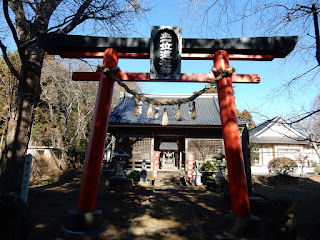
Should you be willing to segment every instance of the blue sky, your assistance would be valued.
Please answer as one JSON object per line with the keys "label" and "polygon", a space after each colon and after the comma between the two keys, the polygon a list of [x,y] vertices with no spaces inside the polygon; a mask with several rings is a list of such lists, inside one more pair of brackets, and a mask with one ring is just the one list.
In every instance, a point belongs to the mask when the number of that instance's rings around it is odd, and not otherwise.
{"label": "blue sky", "polygon": [[[289,91],[287,90],[279,92],[284,83],[311,67],[312,63],[309,66],[304,63],[299,63],[299,59],[294,56],[289,59],[276,59],[270,62],[268,61],[259,62],[255,61],[230,61],[230,66],[236,68],[238,74],[261,74],[261,84],[234,84],[235,88],[235,96],[237,109],[241,111],[246,109],[252,112],[255,122],[259,123],[267,119],[280,115],[288,119],[297,113],[309,109],[318,93],[319,89],[316,80],[309,86],[309,84],[297,84]],[[206,34],[199,33],[198,29],[190,27],[190,23],[181,17],[183,13],[177,6],[174,1],[158,1],[155,11],[148,15],[150,22],[142,22],[137,25],[138,30],[141,35],[132,35],[132,37],[150,37],[150,27],[159,25],[168,26],[183,26],[182,37],[191,38],[215,38],[210,32],[204,30]],[[143,83],[142,88],[144,93],[190,93],[202,89],[205,84],[189,83]],[[182,62],[182,72],[187,73],[208,73],[213,65],[212,61],[194,61],[186,60]],[[147,72],[150,70],[149,65],[149,60],[120,60],[119,65],[123,71],[136,72]],[[226,33],[223,37],[242,37],[240,31],[235,29],[232,36]],[[246,37],[257,36],[253,34],[244,36]]]}
{"label": "blue sky", "polygon": [[[305,80],[293,85],[290,90],[279,91],[286,82],[313,67],[316,65],[315,61],[307,63],[301,61],[298,54],[294,54],[286,59],[276,59],[271,62],[241,61],[230,61],[230,66],[235,67],[238,74],[260,74],[261,78],[260,84],[234,84],[236,105],[239,111],[246,109],[252,113],[255,122],[258,123],[274,117],[280,115],[287,119],[296,114],[308,111],[312,105],[314,100],[319,93],[318,76],[309,75]],[[186,38],[213,38],[261,36],[254,21],[250,22],[246,25],[247,32],[243,34],[241,23],[233,25],[230,31],[225,32],[220,30],[216,36],[213,30],[217,24],[214,19],[218,16],[209,17],[204,25],[200,20],[192,23],[189,17],[185,15],[185,9],[178,8],[184,0],[164,0],[160,1],[154,0],[150,0],[150,5],[156,4],[152,12],[147,14],[147,20],[142,19],[141,22],[136,21],[136,31],[126,37],[150,37],[150,27],[162,25],[165,26],[183,26],[182,35]],[[145,83],[141,85],[143,92],[148,93],[191,93],[203,88],[205,84],[189,83]],[[123,71],[136,72],[150,72],[150,64],[149,60],[127,60],[121,59],[118,64]],[[212,61],[188,61],[182,61],[182,73],[208,73],[212,67]],[[79,33],[76,29],[72,34],[87,34],[92,35],[87,24]],[[280,31],[277,35],[279,36],[288,34]],[[237,7],[241,6],[242,0],[238,0]],[[289,35],[296,35],[296,32],[290,32]],[[310,36],[309,41],[315,41]],[[83,32],[84,29],[89,32]]]}

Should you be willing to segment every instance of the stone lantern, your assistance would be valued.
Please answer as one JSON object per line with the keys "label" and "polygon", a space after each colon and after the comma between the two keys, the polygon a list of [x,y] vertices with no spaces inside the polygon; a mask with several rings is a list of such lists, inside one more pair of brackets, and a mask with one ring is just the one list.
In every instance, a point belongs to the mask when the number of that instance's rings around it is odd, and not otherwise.
{"label": "stone lantern", "polygon": [[144,158],[142,161],[142,170],[140,172],[140,179],[139,183],[140,185],[144,185],[148,184],[147,177],[146,162],[146,161]]}
{"label": "stone lantern", "polygon": [[113,154],[113,155],[116,159],[115,164],[116,162],[116,172],[115,176],[111,177],[114,179],[127,179],[125,175],[123,169],[123,165],[124,167],[125,161],[122,159],[126,157],[126,159],[130,155],[123,151],[123,149],[119,149],[118,151]]}
{"label": "stone lantern", "polygon": [[222,172],[222,169],[226,168],[225,167],[225,163],[224,165],[223,159],[216,159],[217,172],[216,177],[217,180],[223,182],[221,181],[226,181],[226,180]]}
{"label": "stone lantern", "polygon": [[217,173],[215,178],[216,186],[217,191],[221,192],[225,192],[227,188],[227,181],[222,172],[222,171],[226,166],[224,162],[223,163],[224,156],[221,154],[217,154],[216,159]]}
{"label": "stone lantern", "polygon": [[203,185],[201,181],[202,174],[199,171],[199,165],[198,161],[195,161],[194,164],[193,175],[193,179],[194,185],[198,186]]}
{"label": "stone lantern", "polygon": [[121,149],[118,150],[118,151],[113,154],[113,155],[116,159],[115,163],[116,165],[116,172],[114,176],[110,179],[110,187],[115,190],[126,190],[130,188],[131,188],[132,184],[131,179],[128,179],[125,174],[123,169],[125,162],[124,158],[130,157],[129,156],[129,154],[128,154]]}

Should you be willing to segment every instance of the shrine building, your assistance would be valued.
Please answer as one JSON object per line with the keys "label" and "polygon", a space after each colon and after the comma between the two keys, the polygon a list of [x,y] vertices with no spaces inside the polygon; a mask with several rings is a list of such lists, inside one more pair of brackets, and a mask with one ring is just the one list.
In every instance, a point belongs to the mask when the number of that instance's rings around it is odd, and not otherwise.
{"label": "shrine building", "polygon": [[[204,94],[195,100],[196,119],[191,118],[193,103],[191,102],[181,105],[182,121],[176,121],[178,106],[153,106],[153,119],[147,118],[148,103],[144,102],[138,102],[138,116],[134,115],[135,102],[133,95],[121,92],[115,107],[110,115],[108,132],[116,138],[115,151],[122,149],[130,155],[126,168],[139,170],[143,159],[146,160],[148,169],[151,170],[151,166],[153,161],[154,151],[161,151],[161,169],[168,169],[177,170],[185,167],[186,154],[190,152],[194,153],[194,159],[201,164],[207,159],[211,159],[215,154],[224,153],[219,106],[217,94]],[[184,94],[148,94],[147,97],[155,99],[170,99],[185,98],[191,96]],[[167,126],[162,126],[162,119],[165,107],[167,108],[168,122]],[[238,118],[238,123],[240,128],[244,126],[245,121]]]}

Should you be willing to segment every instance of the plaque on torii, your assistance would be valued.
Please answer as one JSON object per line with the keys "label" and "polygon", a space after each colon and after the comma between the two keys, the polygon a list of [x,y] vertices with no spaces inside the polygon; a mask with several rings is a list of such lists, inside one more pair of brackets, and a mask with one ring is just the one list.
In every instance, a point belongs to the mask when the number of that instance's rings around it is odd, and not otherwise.
{"label": "plaque on torii", "polygon": [[151,29],[150,55],[150,80],[163,79],[169,79],[176,80],[180,79],[181,71],[181,64],[182,42],[182,27],[158,26],[153,26]]}
{"label": "plaque on torii", "polygon": [[[39,34],[40,45],[50,54],[59,55],[64,58],[103,58],[103,65],[110,70],[118,66],[118,58],[143,59],[148,59],[152,56],[151,65],[151,73],[129,73],[118,71],[115,75],[122,81],[203,82],[211,82],[219,73],[180,73],[180,60],[213,60],[215,69],[225,70],[229,68],[229,60],[241,60],[270,61],[276,58],[284,58],[293,50],[298,38],[298,36],[267,37],[216,39],[201,39],[181,38],[181,27],[153,27],[152,38],[117,38],[54,34]],[[106,136],[113,92],[114,80],[111,76],[107,76],[102,72],[97,71],[90,73],[86,72],[78,73],[73,73],[73,80],[99,81],[99,86],[87,153],[77,209],[69,211],[66,227],[70,230],[79,231],[87,228],[91,223],[86,224],[86,215],[99,216],[101,211],[95,208]],[[260,74],[233,74],[232,77],[226,77],[217,82],[217,88],[220,111],[221,123],[227,163],[232,214],[234,217],[243,219],[250,218],[251,214],[248,196],[240,138],[238,128],[236,110],[233,93],[232,83],[260,83]]]}

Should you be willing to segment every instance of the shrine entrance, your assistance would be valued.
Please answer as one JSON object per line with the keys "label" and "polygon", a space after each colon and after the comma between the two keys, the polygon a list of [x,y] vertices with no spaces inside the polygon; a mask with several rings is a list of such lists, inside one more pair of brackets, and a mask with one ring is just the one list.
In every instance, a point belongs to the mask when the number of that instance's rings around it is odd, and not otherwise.
{"label": "shrine entrance", "polygon": [[181,170],[184,165],[184,154],[183,154],[185,150],[184,144],[185,140],[184,137],[155,137],[155,142],[154,151],[160,151],[159,168],[159,170],[169,170],[176,171]]}
{"label": "shrine entrance", "polygon": [[[177,164],[178,160],[177,159],[177,151],[170,149],[163,149],[161,152],[160,159],[162,155],[162,164],[160,164],[160,169],[177,169]],[[166,148],[171,148],[170,146]]]}

